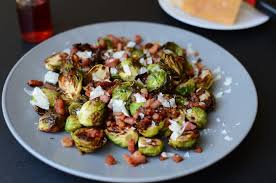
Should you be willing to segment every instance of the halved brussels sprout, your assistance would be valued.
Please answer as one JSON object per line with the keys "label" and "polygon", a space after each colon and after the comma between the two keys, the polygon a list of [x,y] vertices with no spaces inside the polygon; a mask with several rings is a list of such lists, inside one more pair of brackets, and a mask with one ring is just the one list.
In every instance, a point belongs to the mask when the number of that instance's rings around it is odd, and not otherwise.
{"label": "halved brussels sprout", "polygon": [[127,59],[121,62],[118,67],[120,68],[120,70],[118,74],[122,80],[127,81],[134,81],[139,72],[139,68],[138,67],[133,65],[132,61],[129,57],[129,59]]}
{"label": "halved brussels sprout", "polygon": [[208,89],[212,86],[213,82],[213,76],[212,72],[208,69],[203,69],[200,75],[198,76],[197,81],[197,87],[199,88],[203,88]]}
{"label": "halved brussels sprout", "polygon": [[143,154],[147,156],[155,156],[159,155],[162,151],[164,147],[163,141],[159,139],[155,138],[152,139],[143,137],[139,137],[138,146],[138,150]]}
{"label": "halved brussels sprout", "polygon": [[143,53],[144,55],[143,50],[139,49],[134,49],[131,54],[132,59],[136,60],[140,59],[143,55]]}
{"label": "halved brussels sprout", "polygon": [[81,73],[75,70],[71,70],[68,72],[64,72],[61,74],[60,74],[58,83],[60,88],[61,88],[69,99],[75,100],[80,97],[80,93],[82,89],[82,83],[83,77]]}
{"label": "halved brussels sprout", "polygon": [[192,107],[192,108],[187,110],[186,113],[186,118],[190,121],[196,124],[199,128],[203,128],[207,123],[207,113],[202,109],[198,107]]}
{"label": "halved brussels sprout", "polygon": [[109,140],[113,142],[114,144],[118,145],[123,148],[128,147],[128,143],[131,139],[134,140],[135,144],[137,143],[138,139],[138,134],[135,130],[135,129],[130,128],[126,128],[123,130],[117,130],[119,129],[113,130],[112,128],[108,128],[108,126],[105,130],[105,133]]}
{"label": "halved brussels sprout", "polygon": [[79,122],[83,125],[88,127],[95,126],[101,126],[103,122],[105,117],[106,107],[105,103],[100,100],[96,99],[96,100],[87,101],[87,102],[83,104],[78,115]]}
{"label": "halved brussels sprout", "polygon": [[97,82],[98,81],[110,81],[110,76],[109,67],[105,66],[101,64],[98,64],[96,65],[89,70],[86,76],[86,78],[89,82],[90,81],[92,80]]}
{"label": "halved brussels sprout", "polygon": [[184,49],[180,47],[180,46],[173,42],[168,42],[166,43],[162,46],[164,50],[169,50],[171,51],[178,56],[184,56],[185,54],[185,53]]}
{"label": "halved brussels sprout", "polygon": [[164,124],[164,122],[162,121],[158,123],[156,122],[152,122],[152,124],[145,129],[138,123],[137,128],[140,134],[144,136],[145,137],[152,137],[158,134],[161,129],[163,128]]}
{"label": "halved brussels sprout", "polygon": [[78,129],[82,127],[82,126],[79,121],[77,116],[75,115],[69,115],[71,116],[67,117],[65,125],[65,131],[69,132],[73,132]]}
{"label": "halved brussels sprout", "polygon": [[117,99],[125,101],[127,101],[130,96],[131,96],[132,92],[132,87],[130,86],[133,86],[133,82],[124,82],[120,84],[119,84],[113,89],[112,94],[112,99]]}
{"label": "halved brussels sprout", "polygon": [[186,149],[193,148],[197,143],[200,135],[198,130],[194,129],[196,130],[188,131],[184,131],[182,135],[176,138],[176,140],[174,140],[170,138],[168,144],[172,147],[178,149]]}
{"label": "halved brussels sprout", "polygon": [[77,115],[77,111],[81,111],[80,110],[82,106],[82,104],[78,102],[73,102],[69,105],[68,110],[70,115]]}
{"label": "halved brussels sprout", "polygon": [[80,152],[84,153],[88,153],[93,152],[98,149],[102,147],[105,143],[106,145],[107,140],[104,133],[102,129],[92,128],[81,128],[71,133],[72,138],[74,141],[76,146],[79,150]]}
{"label": "halved brussels sprout", "polygon": [[45,88],[40,89],[43,91],[43,92],[47,97],[49,101],[50,107],[54,107],[55,101],[59,95],[60,94],[56,91],[51,89]]}
{"label": "halved brussels sprout", "polygon": [[158,89],[165,85],[167,80],[167,73],[165,71],[161,69],[160,71],[154,72],[148,75],[146,82],[146,86],[147,88],[150,92]]}
{"label": "halved brussels sprout", "polygon": [[62,66],[66,61],[64,58],[63,56],[62,58],[62,54],[66,56],[65,54],[67,53],[57,53],[47,58],[44,62],[45,62],[45,66],[47,70],[54,71],[58,71],[60,70]]}
{"label": "halved brussels sprout", "polygon": [[50,111],[51,112],[47,112],[39,118],[38,128],[40,131],[47,132],[55,132],[62,131],[64,128],[65,122],[65,118],[62,116],[58,114],[56,114]]}
{"label": "halved brussels sprout", "polygon": [[139,108],[144,105],[144,102],[136,103],[134,102],[130,104],[129,108],[131,115],[134,115]]}
{"label": "halved brussels sprout", "polygon": [[183,83],[179,84],[176,88],[176,92],[180,94],[181,95],[185,96],[195,91],[196,87],[196,85],[194,79],[189,79],[189,80]]}

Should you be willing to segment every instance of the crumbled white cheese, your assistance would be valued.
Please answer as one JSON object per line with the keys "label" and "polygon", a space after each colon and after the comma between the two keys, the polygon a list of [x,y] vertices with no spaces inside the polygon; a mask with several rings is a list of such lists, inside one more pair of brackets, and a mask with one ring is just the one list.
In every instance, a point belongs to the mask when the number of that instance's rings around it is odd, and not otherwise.
{"label": "crumbled white cheese", "polygon": [[68,48],[67,48],[63,50],[63,52],[68,54],[69,56],[71,52],[72,51]]}
{"label": "crumbled white cheese", "polygon": [[47,97],[39,87],[35,87],[32,93],[32,98],[30,102],[32,106],[33,105],[39,107],[46,110],[49,110],[49,105],[50,105],[49,101]]}
{"label": "crumbled white cheese", "polygon": [[171,98],[170,100],[169,98],[170,107],[174,108],[178,106],[176,106],[175,98]]}
{"label": "crumbled white cheese", "polygon": [[118,71],[116,68],[112,67],[111,66],[110,71],[111,75],[115,75],[119,72]]}
{"label": "crumbled white cheese", "polygon": [[77,117],[79,115],[80,111],[81,110],[77,110],[76,113]]}
{"label": "crumbled white cheese", "polygon": [[219,74],[215,76],[214,81],[217,81],[221,79],[221,75]]}
{"label": "crumbled white cheese", "polygon": [[232,141],[233,139],[233,138],[227,135],[224,137],[224,140],[228,141]]}
{"label": "crumbled white cheese", "polygon": [[136,130],[136,128],[132,126],[130,129],[132,130]]}
{"label": "crumbled white cheese", "polygon": [[143,119],[145,115],[143,113],[139,113],[139,117],[142,119]]}
{"label": "crumbled white cheese", "polygon": [[97,86],[95,89],[90,92],[90,98],[91,100],[104,95],[105,93],[105,92],[102,88],[101,86]]}
{"label": "crumbled white cheese", "polygon": [[152,141],[153,140],[148,138],[144,141],[146,141],[146,143],[151,143]]}
{"label": "crumbled white cheese", "polygon": [[227,89],[223,92],[226,93],[230,94],[231,92],[231,88]]}
{"label": "crumbled white cheese", "polygon": [[203,102],[199,102],[200,107],[201,106],[205,106],[205,103]]}
{"label": "crumbled white cheese", "polygon": [[152,64],[153,62],[152,57],[148,57],[146,60],[147,65],[148,64]]}
{"label": "crumbled white cheese", "polygon": [[122,112],[124,115],[129,116],[129,114],[126,108],[125,107],[126,102],[122,101],[124,100],[112,99],[112,106],[113,112]]}
{"label": "crumbled white cheese", "polygon": [[191,114],[192,113],[192,109],[188,109],[186,112],[188,113],[186,114]]}
{"label": "crumbled white cheese", "polygon": [[186,124],[185,122],[182,126],[177,122],[173,120],[169,120],[170,123],[169,128],[172,132],[171,137],[170,135],[170,139],[175,140],[180,136],[181,136],[184,130],[185,130]]}
{"label": "crumbled white cheese", "polygon": [[166,152],[162,152],[161,155],[162,157],[167,158],[168,158],[168,156]]}
{"label": "crumbled white cheese", "polygon": [[123,70],[126,75],[131,75],[131,71],[129,65],[127,64],[122,64]]}
{"label": "crumbled white cheese", "polygon": [[116,52],[111,56],[116,59],[120,59],[121,61],[121,59],[125,53],[125,51],[118,51]]}
{"label": "crumbled white cheese", "polygon": [[146,67],[141,67],[139,71],[139,74],[143,74],[149,71],[147,69]]}
{"label": "crumbled white cheese", "polygon": [[114,52],[113,53],[113,49],[108,49],[104,54],[105,59],[111,58]]}
{"label": "crumbled white cheese", "polygon": [[202,70],[202,71],[199,77],[203,79],[210,74],[210,71],[206,69]]}
{"label": "crumbled white cheese", "polygon": [[129,41],[126,46],[126,47],[131,48],[135,47],[136,43],[132,41]]}
{"label": "crumbled white cheese", "polygon": [[159,93],[158,95],[158,99],[164,107],[170,107],[170,102],[166,99],[164,98],[162,93]]}
{"label": "crumbled white cheese", "polygon": [[184,154],[184,158],[189,158],[190,156],[189,152],[187,152]]}
{"label": "crumbled white cheese", "polygon": [[156,126],[156,122],[154,121],[152,121],[151,124],[152,127]]}
{"label": "crumbled white cheese", "polygon": [[199,96],[200,101],[202,101],[207,100],[210,96],[208,92],[207,92],[203,93],[203,94]]}
{"label": "crumbled white cheese", "polygon": [[227,131],[226,130],[222,130],[221,133],[221,134],[226,135],[227,133]]}
{"label": "crumbled white cheese", "polygon": [[108,105],[106,106],[110,109],[112,109],[113,105],[112,107],[113,103],[113,99],[110,99],[110,101]]}
{"label": "crumbled white cheese", "polygon": [[52,84],[56,84],[58,81],[59,74],[52,71],[48,71],[44,76],[44,82],[47,82]]}
{"label": "crumbled white cheese", "polygon": [[136,101],[137,103],[146,102],[146,98],[140,94],[139,93],[135,93],[137,94],[134,94],[134,96],[136,99]]}
{"label": "crumbled white cheese", "polygon": [[239,122],[234,125],[238,126],[240,125],[240,122]]}
{"label": "crumbled white cheese", "polygon": [[221,91],[222,92],[218,92],[215,96],[215,98],[221,98],[222,97],[224,93]]}
{"label": "crumbled white cheese", "polygon": [[225,86],[228,86],[232,84],[232,78],[230,77],[226,77],[224,83]]}
{"label": "crumbled white cheese", "polygon": [[91,58],[92,54],[92,52],[90,51],[85,51],[83,52],[79,51],[75,54],[82,59],[86,59]]}
{"label": "crumbled white cheese", "polygon": [[221,119],[217,117],[216,120],[217,122],[221,122]]}
{"label": "crumbled white cheese", "polygon": [[140,64],[145,65],[147,64],[145,59],[144,58],[140,58],[139,61]]}

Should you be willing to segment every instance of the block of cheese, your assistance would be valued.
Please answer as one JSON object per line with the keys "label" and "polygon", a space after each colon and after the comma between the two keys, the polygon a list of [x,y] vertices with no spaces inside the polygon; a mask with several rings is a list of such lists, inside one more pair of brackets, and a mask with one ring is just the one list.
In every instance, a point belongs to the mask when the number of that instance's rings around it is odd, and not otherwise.
{"label": "block of cheese", "polygon": [[182,4],[180,7],[182,10],[191,15],[194,16],[211,21],[218,23],[229,25],[234,24],[240,8],[242,0],[182,0]]}

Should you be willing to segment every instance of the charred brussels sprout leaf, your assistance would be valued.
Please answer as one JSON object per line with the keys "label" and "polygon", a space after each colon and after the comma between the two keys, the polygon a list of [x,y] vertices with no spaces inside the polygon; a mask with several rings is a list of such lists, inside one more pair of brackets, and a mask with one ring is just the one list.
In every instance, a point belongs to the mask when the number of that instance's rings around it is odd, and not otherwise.
{"label": "charred brussels sprout leaf", "polygon": [[207,69],[203,69],[201,73],[197,79],[197,87],[200,88],[208,89],[212,86],[213,82],[213,76],[211,71]]}
{"label": "charred brussels sprout leaf", "polygon": [[166,69],[170,71],[174,74],[180,77],[181,76],[183,75],[185,67],[185,63],[186,61],[182,59],[177,59],[180,57],[177,57],[177,58],[172,55],[168,54],[163,54],[161,60],[161,61]]}
{"label": "charred brussels sprout leaf", "polygon": [[138,134],[134,129],[130,128],[125,129],[119,132],[117,131],[111,131],[108,127],[106,130],[105,128],[105,133],[110,141],[112,141],[114,144],[119,145],[119,146],[124,148],[128,146],[128,143],[131,139],[134,140],[135,144],[137,143],[138,139]]}
{"label": "charred brussels sprout leaf", "polygon": [[197,143],[199,138],[199,134],[198,130],[195,130],[191,131],[186,131],[180,136],[175,139],[177,140],[169,139],[169,140],[168,144],[172,147],[176,149],[189,149],[194,147]]}
{"label": "charred brussels sprout leaf", "polygon": [[185,96],[195,91],[196,87],[195,82],[193,79],[191,79],[187,81],[178,85],[176,88],[176,92],[183,96]]}
{"label": "charred brussels sprout leaf", "polygon": [[186,114],[186,118],[190,121],[196,124],[199,128],[203,128],[207,123],[207,113],[202,109],[198,107],[192,107],[192,108],[187,110]]}
{"label": "charred brussels sprout leaf", "polygon": [[68,117],[67,118],[65,126],[65,131],[69,132],[73,132],[78,129],[82,127],[82,126],[79,121],[77,116],[75,115],[71,115]]}
{"label": "charred brussels sprout leaf", "polygon": [[87,101],[87,102],[83,104],[78,115],[79,122],[83,125],[88,127],[97,126],[101,126],[103,122],[105,117],[106,107],[105,103],[100,100],[93,100],[91,101]]}
{"label": "charred brussels sprout leaf", "polygon": [[173,42],[167,42],[167,43],[163,45],[163,49],[165,50],[169,50],[171,51],[178,56],[184,56],[185,54],[184,49],[180,47],[180,46]]}
{"label": "charred brussels sprout leaf", "polygon": [[68,108],[69,114],[72,115],[77,115],[77,111],[79,111],[81,109],[82,105],[81,103],[77,102],[72,102]]}
{"label": "charred brussels sprout leaf", "polygon": [[69,99],[75,100],[79,98],[80,97],[80,93],[82,89],[82,83],[83,77],[81,73],[75,70],[70,70],[69,72],[65,72],[60,75],[59,78],[59,82],[58,80],[59,86],[64,92]]}
{"label": "charred brussels sprout leaf", "polygon": [[106,144],[107,140],[104,134],[103,130],[94,128],[81,128],[71,133],[72,138],[74,141],[76,146],[79,150],[80,152],[84,153],[88,153],[93,152],[101,147]]}
{"label": "charred brussels sprout leaf", "polygon": [[65,118],[63,116],[56,114],[52,112],[47,112],[39,118],[38,128],[40,131],[47,132],[55,132],[62,131],[64,128],[65,122]]}
{"label": "charred brussels sprout leaf", "polygon": [[164,147],[163,141],[159,139],[155,138],[152,139],[143,137],[139,137],[138,146],[138,150],[143,154],[147,156],[155,156],[159,155],[162,151]]}

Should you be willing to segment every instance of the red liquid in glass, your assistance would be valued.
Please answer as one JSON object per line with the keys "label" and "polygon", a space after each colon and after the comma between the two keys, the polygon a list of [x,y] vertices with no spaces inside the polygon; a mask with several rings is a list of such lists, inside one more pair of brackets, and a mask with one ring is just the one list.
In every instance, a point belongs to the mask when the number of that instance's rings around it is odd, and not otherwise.
{"label": "red liquid in glass", "polygon": [[53,30],[51,22],[50,7],[49,0],[33,0],[31,4],[25,5],[21,5],[17,4],[17,10],[20,28],[21,30],[22,38],[26,41],[34,43],[37,43],[42,41],[48,38],[53,34]]}

